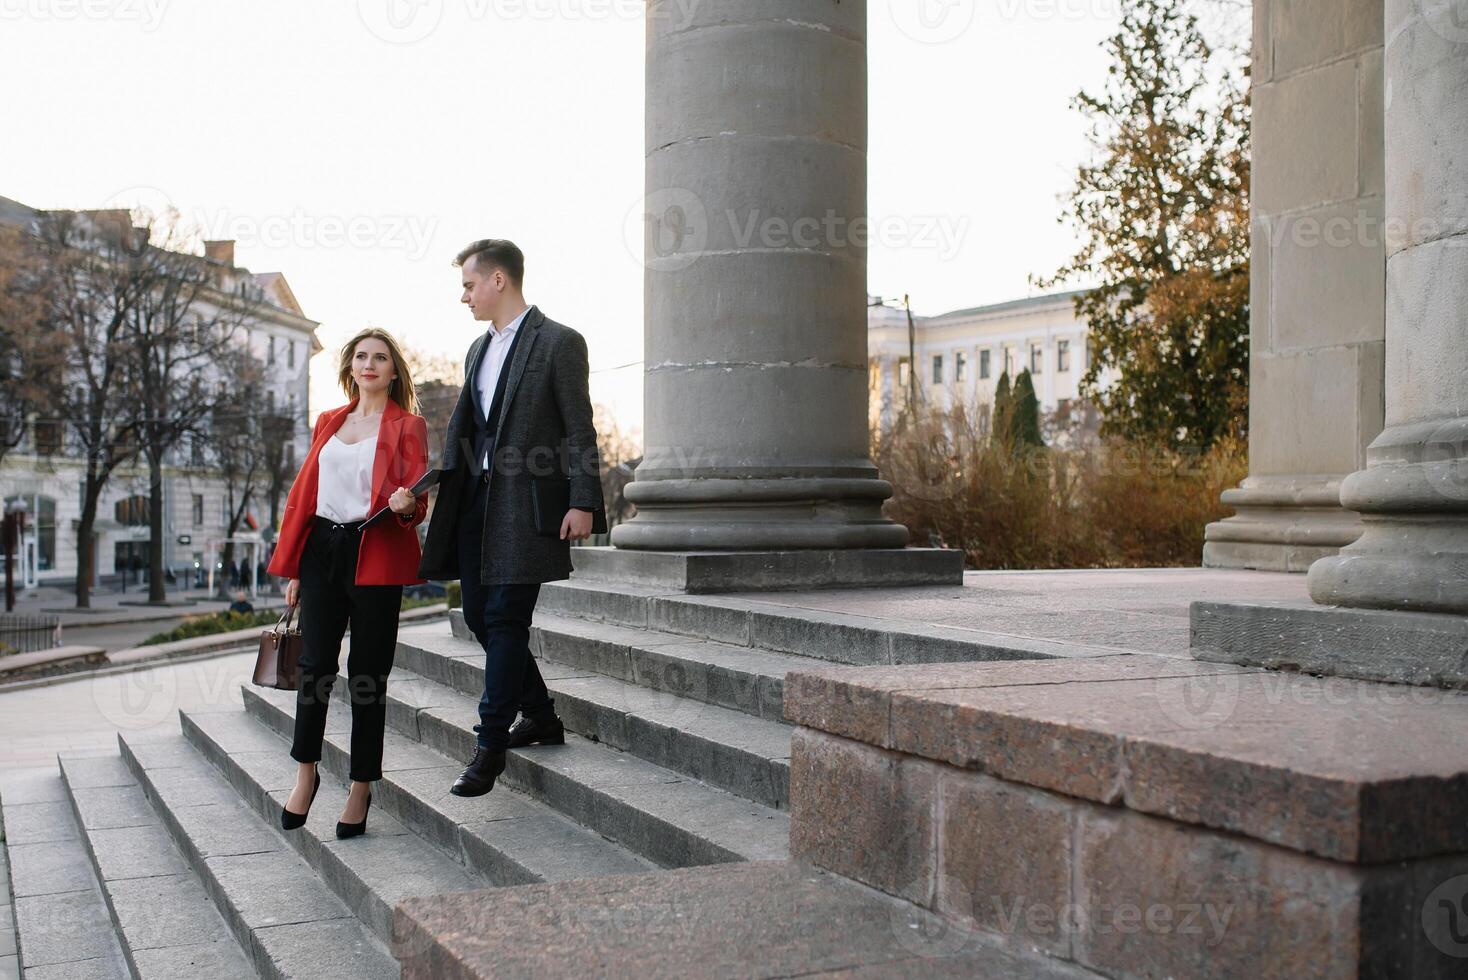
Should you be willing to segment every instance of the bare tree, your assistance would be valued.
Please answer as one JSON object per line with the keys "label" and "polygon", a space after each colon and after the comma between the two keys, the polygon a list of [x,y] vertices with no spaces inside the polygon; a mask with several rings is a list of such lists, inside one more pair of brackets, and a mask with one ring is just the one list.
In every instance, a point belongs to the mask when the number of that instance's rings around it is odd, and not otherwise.
{"label": "bare tree", "polygon": [[[51,411],[50,393],[56,389],[63,359],[43,315],[44,306],[36,286],[40,267],[37,251],[21,229],[13,226],[0,226],[0,462],[23,441],[27,430],[27,422],[34,413]],[[48,419],[42,426],[54,426]]]}
{"label": "bare tree", "polygon": [[139,249],[130,268],[138,283],[137,300],[129,311],[125,336],[138,385],[140,417],[138,425],[139,449],[149,469],[150,569],[149,602],[164,602],[164,547],[163,466],[187,435],[202,436],[205,424],[222,404],[235,411],[251,407],[240,403],[238,387],[220,385],[220,366],[242,344],[245,324],[258,313],[261,301],[248,277],[236,286],[219,267],[185,250],[189,243],[175,216],[147,220],[137,231],[149,235],[149,246]]}
{"label": "bare tree", "polygon": [[[296,419],[290,411],[277,409],[266,412],[260,419],[261,440],[264,456],[264,491],[269,507],[268,537],[273,546],[275,534],[280,522],[280,505],[296,472],[297,462],[295,453]],[[272,580],[274,591],[279,592],[279,580]]]}
{"label": "bare tree", "polygon": [[[265,365],[245,347],[235,347],[222,356],[231,379],[227,390],[221,382],[220,392],[229,398],[215,398],[205,438],[212,472],[224,483],[226,539],[221,557],[226,568],[232,568],[234,560],[234,537],[245,523],[252,504],[270,485],[272,460],[282,452],[266,436],[277,416],[271,411],[261,412],[261,386],[266,374]],[[216,585],[222,595],[226,584],[222,577]]]}
{"label": "bare tree", "polygon": [[404,352],[414,379],[419,412],[425,419],[429,435],[429,467],[436,467],[441,464],[442,450],[442,435],[447,429],[462,388],[463,366],[442,355],[432,355],[413,348],[405,348]]}
{"label": "bare tree", "polygon": [[642,450],[638,442],[621,429],[608,406],[598,404],[594,410],[594,425],[598,435],[599,452],[603,467],[601,478],[608,530],[636,515],[636,507],[626,499],[625,486],[632,481],[635,467],[641,462]]}
{"label": "bare tree", "polygon": [[79,213],[51,211],[40,216],[31,239],[39,263],[30,287],[41,306],[41,318],[65,358],[66,380],[53,389],[53,405],[84,457],[77,550],[76,606],[88,609],[96,560],[94,528],[101,494],[117,468],[135,458],[138,450],[138,378],[127,344],[129,322],[140,299],[142,283],[132,270],[147,241],[124,212]]}

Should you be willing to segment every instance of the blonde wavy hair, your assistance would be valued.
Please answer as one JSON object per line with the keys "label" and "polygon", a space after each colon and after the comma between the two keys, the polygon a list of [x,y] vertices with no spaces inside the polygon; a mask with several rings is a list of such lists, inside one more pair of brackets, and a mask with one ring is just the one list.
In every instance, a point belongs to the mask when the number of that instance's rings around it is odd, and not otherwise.
{"label": "blonde wavy hair", "polygon": [[410,414],[419,414],[416,392],[407,361],[394,337],[384,329],[369,326],[350,339],[340,350],[339,383],[349,399],[356,399],[359,394],[358,387],[352,375],[352,362],[358,344],[365,339],[379,339],[386,345],[393,362],[396,376],[389,390],[389,397]]}

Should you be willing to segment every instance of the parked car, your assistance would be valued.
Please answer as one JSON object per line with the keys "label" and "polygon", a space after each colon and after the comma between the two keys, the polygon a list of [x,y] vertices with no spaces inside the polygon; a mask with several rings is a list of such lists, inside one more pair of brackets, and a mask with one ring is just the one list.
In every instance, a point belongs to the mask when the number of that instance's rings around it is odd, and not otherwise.
{"label": "parked car", "polygon": [[434,598],[442,598],[446,596],[447,591],[445,586],[438,582],[427,582],[422,584],[405,586],[402,593],[405,597],[417,599]]}

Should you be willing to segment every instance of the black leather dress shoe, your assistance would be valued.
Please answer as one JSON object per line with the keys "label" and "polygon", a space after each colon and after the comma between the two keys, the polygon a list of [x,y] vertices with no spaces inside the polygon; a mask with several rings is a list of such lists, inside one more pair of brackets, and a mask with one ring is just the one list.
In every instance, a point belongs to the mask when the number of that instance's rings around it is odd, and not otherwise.
{"label": "black leather dress shoe", "polygon": [[478,748],[473,759],[453,784],[450,790],[451,794],[466,797],[472,797],[486,794],[491,791],[498,776],[503,773],[506,763],[506,755],[504,751],[494,751],[484,748]]}
{"label": "black leather dress shoe", "polygon": [[552,715],[548,718],[539,720],[521,716],[508,730],[508,748],[515,749],[537,744],[546,745],[561,745],[565,743],[565,728],[558,716]]}

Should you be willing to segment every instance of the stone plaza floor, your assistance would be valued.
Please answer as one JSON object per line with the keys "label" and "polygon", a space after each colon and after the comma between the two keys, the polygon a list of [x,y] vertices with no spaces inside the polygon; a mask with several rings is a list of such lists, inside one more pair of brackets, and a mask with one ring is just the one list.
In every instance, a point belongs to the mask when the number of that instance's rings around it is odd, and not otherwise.
{"label": "stone plaza floor", "polygon": [[873,620],[875,625],[899,629],[934,626],[1126,652],[1189,657],[1189,606],[1194,601],[1307,601],[1306,577],[1298,574],[1196,568],[965,572],[963,587],[841,589],[741,594],[741,598],[758,603]]}
{"label": "stone plaza floor", "polygon": [[[1263,572],[1181,568],[1130,570],[967,571],[962,588],[935,587],[819,590],[739,595],[745,601],[819,613],[858,617],[894,628],[933,626],[1125,652],[1188,657],[1189,606],[1192,601],[1302,600],[1307,597],[1304,576]],[[177,733],[177,710],[239,702],[238,684],[247,681],[254,654],[236,654],[131,672],[81,677],[34,689],[0,694],[0,769],[53,765],[57,751],[116,751],[116,731]]]}

